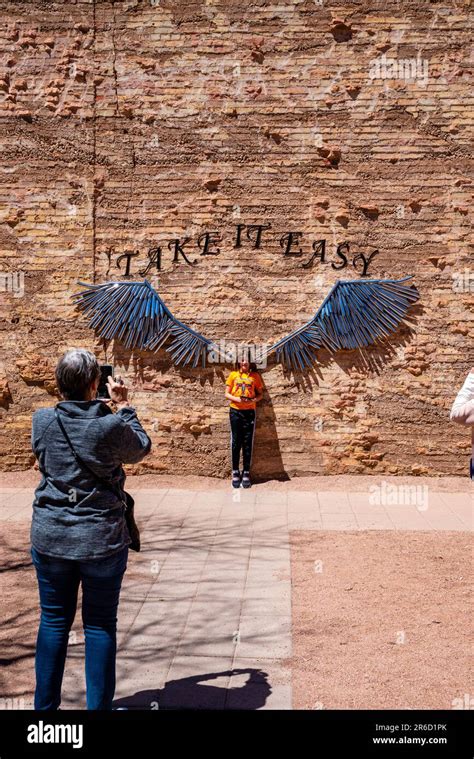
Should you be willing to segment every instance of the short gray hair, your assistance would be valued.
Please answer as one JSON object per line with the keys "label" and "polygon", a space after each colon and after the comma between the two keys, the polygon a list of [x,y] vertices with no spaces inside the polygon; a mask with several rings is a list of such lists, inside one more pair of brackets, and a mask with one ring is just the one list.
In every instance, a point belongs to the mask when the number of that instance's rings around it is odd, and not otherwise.
{"label": "short gray hair", "polygon": [[68,400],[84,400],[88,389],[93,382],[100,377],[100,369],[99,364],[94,354],[87,350],[74,348],[67,351],[58,362],[55,372],[56,380],[61,395]]}

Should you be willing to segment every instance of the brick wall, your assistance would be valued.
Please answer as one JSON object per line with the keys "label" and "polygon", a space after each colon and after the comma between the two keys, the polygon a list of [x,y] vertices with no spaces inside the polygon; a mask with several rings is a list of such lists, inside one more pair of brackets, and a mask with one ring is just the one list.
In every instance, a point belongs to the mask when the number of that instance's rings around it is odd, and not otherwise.
{"label": "brick wall", "polygon": [[[0,398],[0,468],[11,470],[31,467],[30,424],[32,410],[55,403],[54,365],[65,348],[81,345],[112,361],[133,386],[133,401],[154,442],[154,452],[135,470],[226,475],[229,469],[227,408],[222,393],[227,367],[213,366],[198,370],[173,368],[165,352],[131,354],[118,344],[104,347],[70,304],[78,280],[99,282],[124,276],[115,265],[120,253],[140,251],[131,262],[134,280],[149,248],[163,244],[163,271],[147,275],[175,315],[210,338],[265,341],[278,339],[310,317],[337,278],[359,277],[361,268],[334,269],[336,244],[348,241],[352,255],[377,251],[366,276],[398,278],[412,273],[421,296],[410,326],[403,326],[387,347],[370,350],[364,358],[348,352],[326,357],[304,377],[289,375],[272,362],[263,373],[267,393],[258,415],[255,473],[272,476],[340,473],[465,474],[470,448],[469,432],[448,422],[449,407],[473,361],[473,292],[469,212],[472,202],[470,135],[472,128],[472,44],[467,2],[394,2],[193,2],[176,1],[2,2],[0,93],[1,155],[0,251],[2,273],[24,272],[24,296],[1,291]],[[248,242],[234,249],[235,227],[239,224],[271,223],[258,251]],[[220,254],[202,256],[195,241],[203,231],[220,231]],[[187,235],[192,265],[173,261],[166,241]],[[289,231],[301,231],[302,256],[284,256],[278,240]],[[304,268],[314,240],[327,239],[327,261]]]}

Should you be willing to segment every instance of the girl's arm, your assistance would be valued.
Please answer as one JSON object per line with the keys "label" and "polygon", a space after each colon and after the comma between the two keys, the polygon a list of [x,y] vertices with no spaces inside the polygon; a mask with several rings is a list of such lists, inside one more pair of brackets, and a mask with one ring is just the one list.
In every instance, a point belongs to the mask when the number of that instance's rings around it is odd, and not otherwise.
{"label": "girl's arm", "polygon": [[450,414],[450,420],[465,425],[474,425],[474,366],[468,375],[453,404]]}
{"label": "girl's arm", "polygon": [[255,399],[254,399],[257,403],[263,399],[263,383],[260,377],[260,375],[258,375],[260,380],[258,385],[256,387],[256,394]]}
{"label": "girl's arm", "polygon": [[229,386],[226,386],[226,390],[225,395],[226,399],[230,400],[231,401],[239,403],[241,402],[241,398],[237,396],[233,396],[230,392],[229,390]]}

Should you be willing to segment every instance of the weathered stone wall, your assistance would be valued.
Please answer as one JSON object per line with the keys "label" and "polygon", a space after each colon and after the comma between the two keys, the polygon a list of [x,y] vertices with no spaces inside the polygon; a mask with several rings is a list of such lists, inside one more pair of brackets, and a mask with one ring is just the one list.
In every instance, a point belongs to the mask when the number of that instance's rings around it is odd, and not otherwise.
{"label": "weathered stone wall", "polygon": [[[387,349],[373,349],[364,360],[350,353],[327,356],[304,378],[287,375],[273,363],[262,373],[268,393],[259,411],[255,472],[261,475],[353,473],[465,474],[470,447],[469,432],[448,422],[449,405],[473,362],[473,304],[468,211],[472,203],[469,134],[472,129],[472,36],[467,1],[265,2],[139,0],[85,2],[2,2],[0,95],[1,145],[1,272],[24,272],[24,296],[0,292],[1,469],[22,469],[31,465],[30,422],[33,409],[54,403],[54,364],[65,348],[81,345],[112,361],[133,386],[133,401],[154,442],[154,451],[137,470],[224,475],[229,471],[227,406],[223,398],[224,366],[197,370],[173,368],[165,353],[131,355],[119,345],[103,347],[70,304],[78,280],[99,282],[123,276],[115,266],[119,253],[140,251],[131,268],[135,280],[150,247],[163,244],[163,272],[148,275],[176,316],[209,337],[267,342],[279,338],[309,318],[337,278],[359,277],[361,267],[337,270],[336,244],[349,241],[352,254],[377,250],[366,276],[398,278],[412,273],[422,299],[413,309],[412,328],[403,327]],[[258,251],[247,240],[240,249],[233,248],[237,224],[271,223]],[[166,241],[187,236],[194,266],[173,262]],[[204,230],[221,232],[220,254],[201,256],[195,241]],[[302,256],[284,256],[278,239],[288,231],[301,231]],[[314,240],[327,239],[327,261],[304,268]]]}

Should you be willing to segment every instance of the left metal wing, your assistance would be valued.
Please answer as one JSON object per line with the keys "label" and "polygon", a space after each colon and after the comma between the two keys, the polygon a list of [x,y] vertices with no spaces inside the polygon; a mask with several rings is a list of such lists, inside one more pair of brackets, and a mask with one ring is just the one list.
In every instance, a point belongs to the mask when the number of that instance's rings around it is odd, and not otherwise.
{"label": "left metal wing", "polygon": [[105,339],[118,339],[129,349],[136,348],[157,351],[170,339],[170,344],[164,348],[169,352],[174,363],[185,365],[191,362],[195,368],[200,360],[204,367],[206,362],[206,353],[213,348],[217,349],[213,342],[176,319],[149,282],[145,280],[141,282],[109,282],[97,285],[78,282],[85,290],[72,296],[79,309],[90,318],[88,326],[96,330],[97,334]]}

